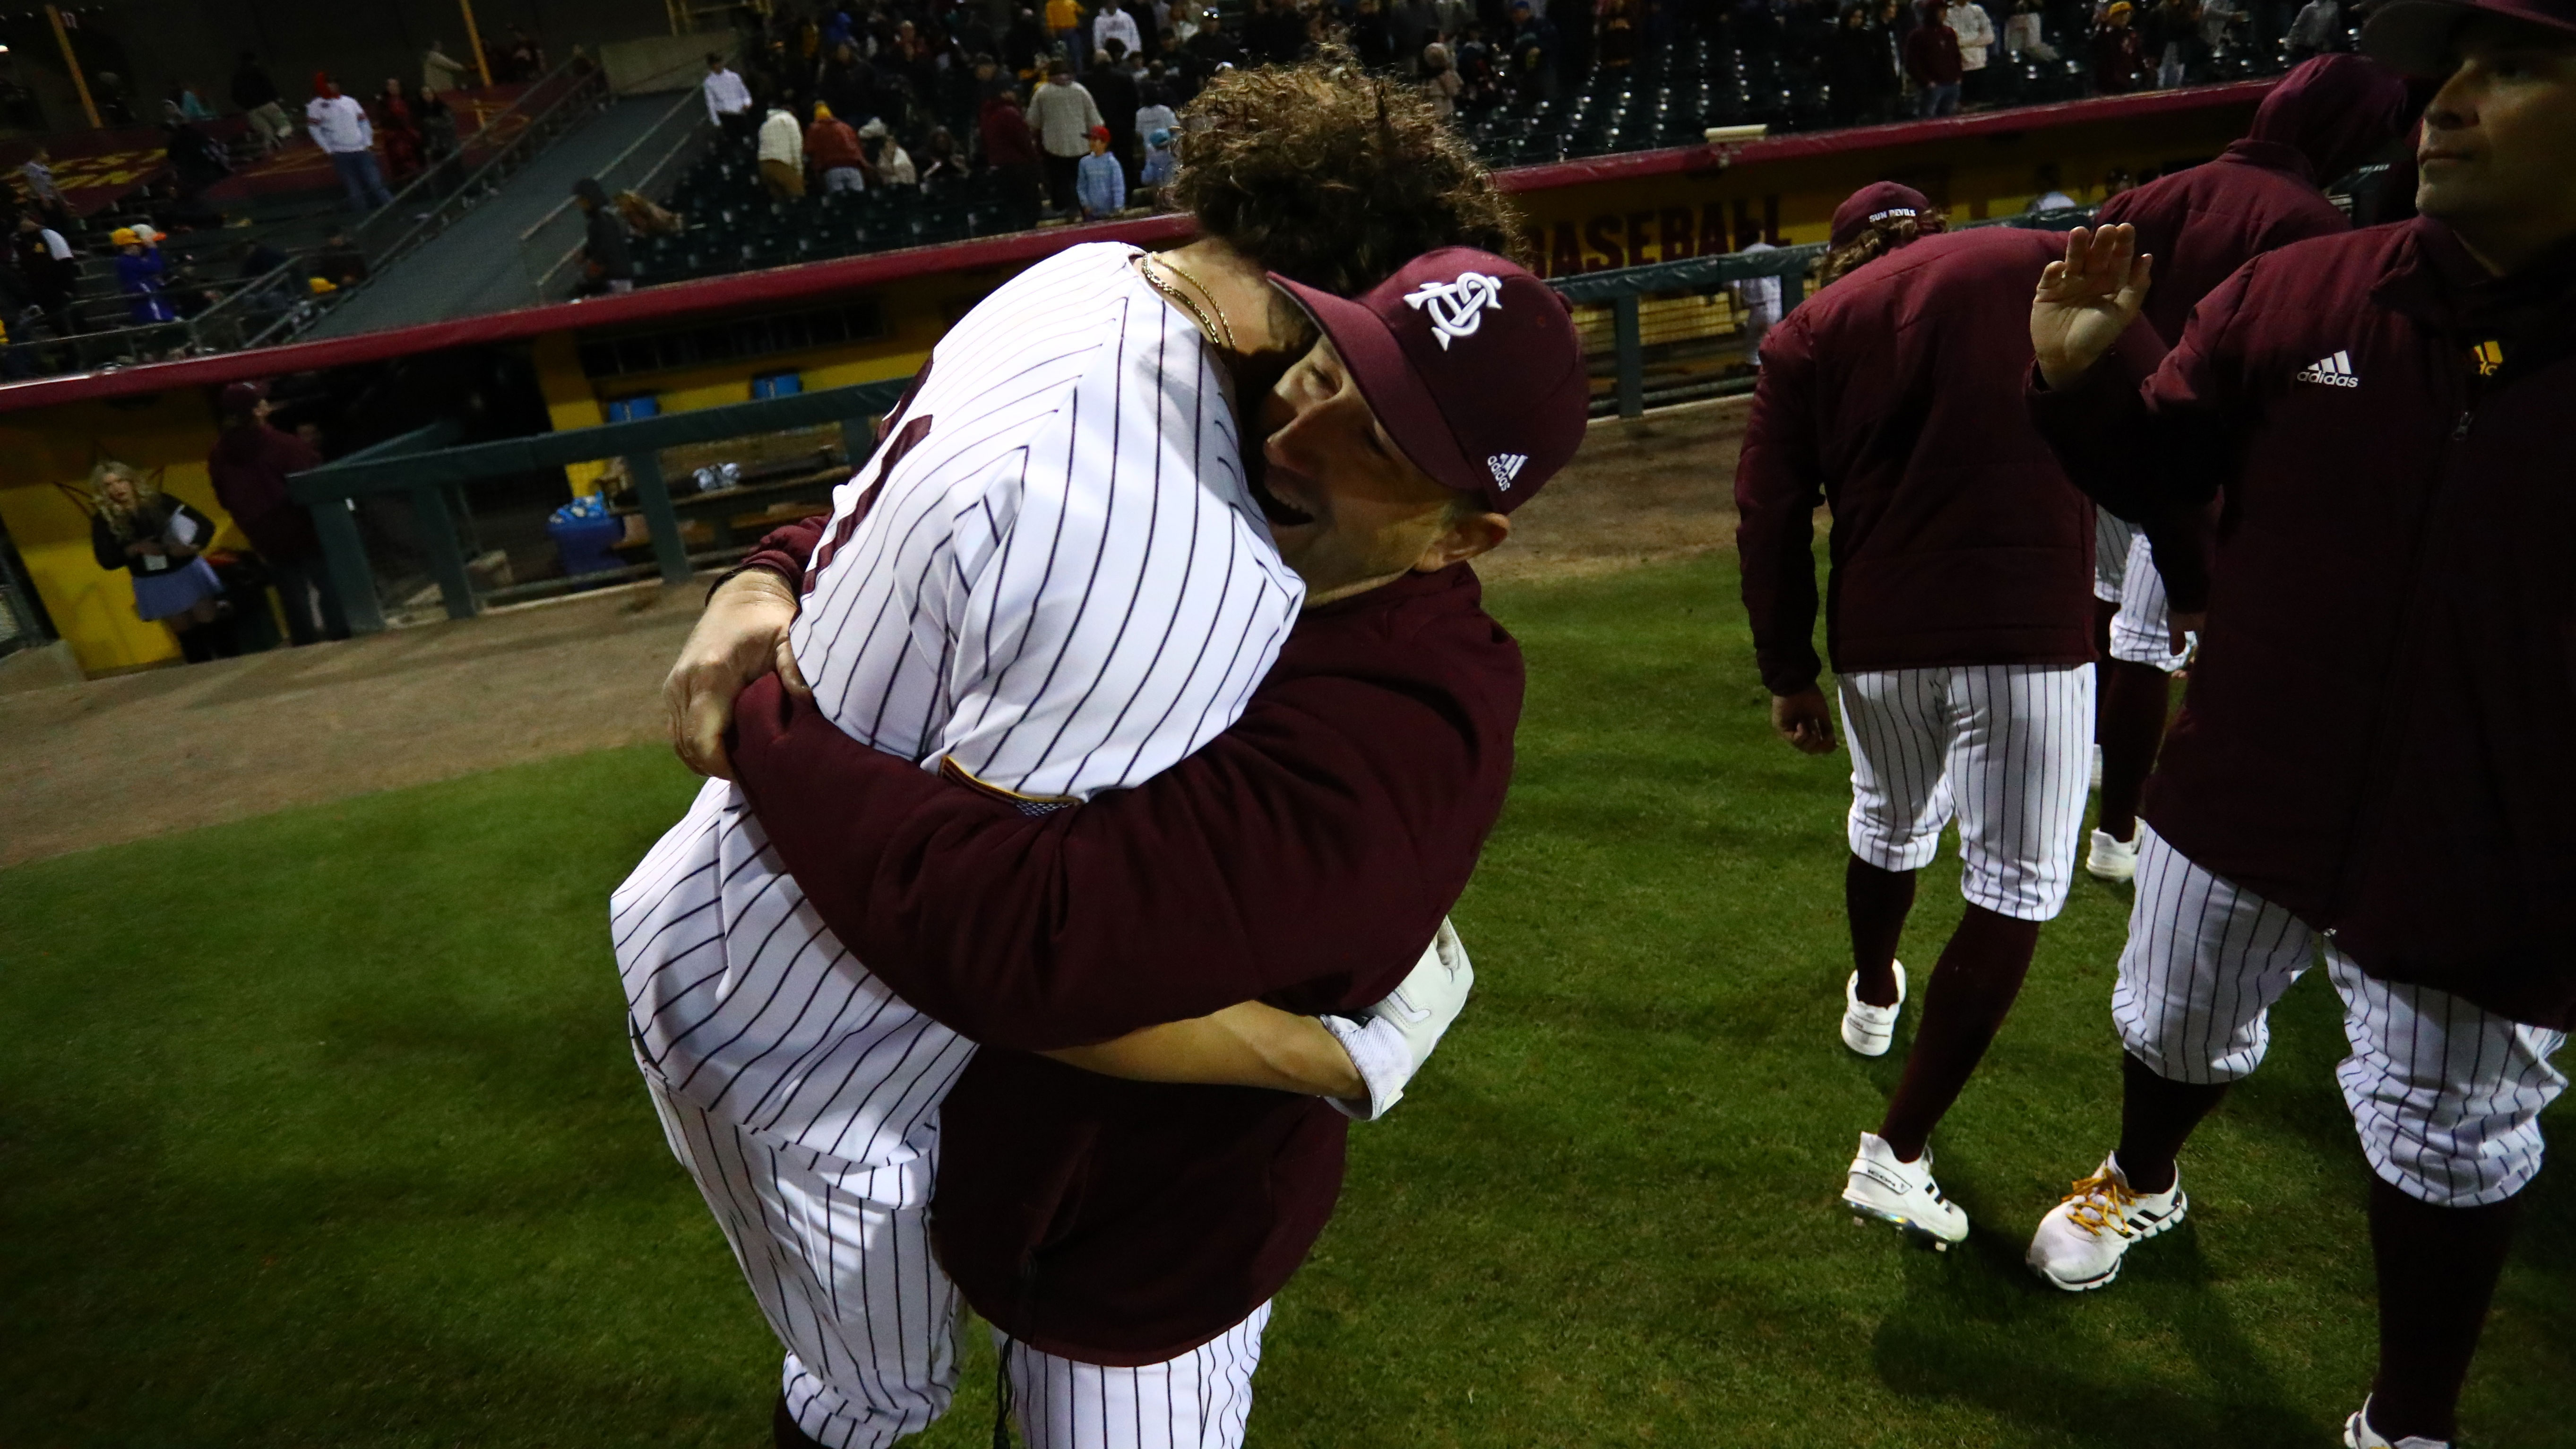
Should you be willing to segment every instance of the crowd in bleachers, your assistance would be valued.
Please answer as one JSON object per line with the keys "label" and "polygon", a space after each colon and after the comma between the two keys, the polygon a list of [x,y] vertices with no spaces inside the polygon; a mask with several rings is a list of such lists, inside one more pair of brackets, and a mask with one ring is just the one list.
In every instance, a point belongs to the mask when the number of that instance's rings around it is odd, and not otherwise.
{"label": "crowd in bleachers", "polygon": [[[710,55],[705,97],[722,136],[661,204],[680,219],[638,236],[617,280],[650,283],[991,234],[1151,205],[1170,164],[1176,113],[1219,71],[1343,48],[1373,72],[1425,88],[1496,167],[1700,142],[1708,128],[1760,124],[1778,133],[2248,78],[2279,71],[2303,54],[2344,45],[2350,23],[2334,0],[2062,0],[1456,0],[1254,0],[1231,16],[1192,0],[1050,0],[937,6],[914,0],[782,5],[747,29],[740,66]],[[1083,169],[1095,148],[1117,162],[1116,185],[1098,165]]]}

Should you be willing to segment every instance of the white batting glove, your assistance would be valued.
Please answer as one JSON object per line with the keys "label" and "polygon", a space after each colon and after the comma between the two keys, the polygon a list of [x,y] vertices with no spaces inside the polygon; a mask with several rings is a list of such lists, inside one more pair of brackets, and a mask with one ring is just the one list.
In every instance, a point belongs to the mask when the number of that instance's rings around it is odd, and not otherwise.
{"label": "white batting glove", "polygon": [[1466,1002],[1475,978],[1471,962],[1451,923],[1445,919],[1415,967],[1390,995],[1365,1009],[1358,1018],[1324,1015],[1322,1022],[1341,1042],[1370,1093],[1365,1101],[1333,1100],[1333,1106],[1356,1120],[1369,1121],[1383,1117],[1401,1097],[1407,1083],[1429,1057]]}

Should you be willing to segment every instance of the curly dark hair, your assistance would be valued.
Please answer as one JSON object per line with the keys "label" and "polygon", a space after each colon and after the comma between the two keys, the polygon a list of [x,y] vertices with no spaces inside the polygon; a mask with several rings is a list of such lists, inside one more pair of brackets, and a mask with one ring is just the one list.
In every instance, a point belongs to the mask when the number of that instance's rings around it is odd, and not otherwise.
{"label": "curly dark hair", "polygon": [[1195,216],[1203,232],[1228,243],[1279,274],[1339,295],[1362,293],[1423,252],[1454,245],[1475,247],[1526,263],[1517,212],[1459,134],[1416,88],[1368,75],[1347,52],[1328,51],[1310,62],[1221,73],[1182,113],[1169,201]]}
{"label": "curly dark hair", "polygon": [[1868,262],[1926,236],[1941,234],[1946,230],[1946,222],[1939,210],[1927,210],[1919,216],[1872,222],[1860,236],[1840,247],[1830,250],[1818,260],[1815,285],[1821,289]]}

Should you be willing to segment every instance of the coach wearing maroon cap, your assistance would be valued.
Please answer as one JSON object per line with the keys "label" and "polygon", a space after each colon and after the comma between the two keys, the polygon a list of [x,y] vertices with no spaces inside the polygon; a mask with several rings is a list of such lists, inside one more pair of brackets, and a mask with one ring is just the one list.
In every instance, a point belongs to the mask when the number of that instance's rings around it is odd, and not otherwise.
{"label": "coach wearing maroon cap", "polygon": [[2254,259],[2203,300],[2169,355],[2132,346],[2151,271],[2125,226],[2072,234],[2032,306],[2037,419],[2078,483],[2113,511],[2135,517],[2225,494],[2201,657],[2145,799],[2134,912],[2112,1007],[2128,1056],[2121,1138],[2094,1191],[2043,1220],[2030,1261],[2060,1282],[2107,1283],[2126,1248],[2185,1210],[2174,1157],[2193,1127],[2265,1054],[2267,1006],[2321,957],[2343,1002],[2352,1052],[2336,1071],[2367,1161],[2381,1304],[2378,1378],[2344,1432],[2347,1445],[2443,1446],[2454,1436],[2457,1398],[2509,1240],[2518,1195],[2541,1167],[2540,1114],[2566,1083],[2551,1061],[2576,1017],[2576,854],[2567,844],[2575,811],[2576,503],[2566,447],[2576,385],[2576,2],[2520,0],[2474,5],[2395,0],[2371,18],[2364,49],[2399,68],[2443,79],[2423,118],[2415,221],[2302,242]]}
{"label": "coach wearing maroon cap", "polygon": [[308,443],[269,424],[272,407],[265,384],[239,381],[225,387],[217,398],[224,430],[208,458],[208,474],[219,499],[257,551],[279,596],[292,644],[301,646],[321,638],[344,639],[350,634],[308,510],[288,494],[289,476],[321,465],[322,459]]}
{"label": "coach wearing maroon cap", "polygon": [[[932,1234],[941,1260],[971,1303],[1002,1332],[1018,1392],[1046,1396],[1051,1380],[1020,1370],[1024,1348],[1046,1362],[1151,1367],[1190,1396],[1209,1359],[1248,1371],[1272,1297],[1302,1262],[1339,1193],[1347,1117],[1319,1098],[1274,1090],[1121,1080],[1066,1063],[1135,1069],[1118,1051],[1155,1037],[1165,1053],[1246,1000],[1325,1017],[1356,1063],[1364,1116],[1390,1102],[1444,1024],[1371,1038],[1345,1020],[1405,982],[1464,886],[1505,798],[1524,683],[1517,645],[1482,609],[1470,561],[1505,540],[1512,512],[1570,459],[1585,432],[1589,382],[1568,309],[1544,283],[1503,257],[1456,248],[1421,256],[1359,299],[1345,299],[1274,277],[1319,334],[1258,407],[1257,495],[1282,553],[1308,583],[1307,609],[1240,720],[1200,751],[1136,788],[1044,814],[856,743],[774,678],[743,693],[730,757],[773,843],[830,928],[908,1001],[983,1045],[945,1102]],[[795,570],[811,530],[772,535],[770,561]]]}

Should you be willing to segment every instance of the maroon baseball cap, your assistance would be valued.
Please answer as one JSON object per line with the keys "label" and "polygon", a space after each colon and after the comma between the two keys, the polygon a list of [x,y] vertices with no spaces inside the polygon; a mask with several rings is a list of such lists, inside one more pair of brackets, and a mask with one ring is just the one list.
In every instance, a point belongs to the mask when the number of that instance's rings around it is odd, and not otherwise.
{"label": "maroon baseball cap", "polygon": [[268,397],[268,389],[264,383],[256,381],[238,381],[223,387],[219,397],[219,407],[227,417],[246,418],[253,415],[259,403]]}
{"label": "maroon baseball cap", "polygon": [[2576,35],[2576,0],[2394,0],[2371,15],[2363,30],[2362,49],[2369,56],[2401,71],[2431,77],[2447,74],[2452,67],[2451,42],[2459,27],[2479,14],[2496,15],[2567,35]]}
{"label": "maroon baseball cap", "polygon": [[1356,299],[1341,298],[1272,273],[1272,281],[1299,303],[1332,342],[1380,423],[1410,461],[1448,488],[1478,495],[1492,512],[1507,513],[1526,501],[1573,456],[1584,436],[1589,410],[1589,381],[1582,348],[1566,302],[1540,279],[1505,258],[1471,248],[1451,247],[1423,254]]}
{"label": "maroon baseball cap", "polygon": [[1920,192],[1897,183],[1879,182],[1862,188],[1851,195],[1834,213],[1829,240],[1829,247],[1840,248],[1859,238],[1871,223],[1884,220],[1925,218],[1936,212],[1933,204]]}

